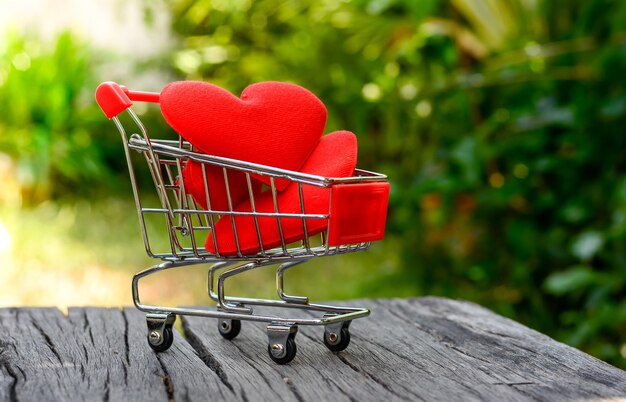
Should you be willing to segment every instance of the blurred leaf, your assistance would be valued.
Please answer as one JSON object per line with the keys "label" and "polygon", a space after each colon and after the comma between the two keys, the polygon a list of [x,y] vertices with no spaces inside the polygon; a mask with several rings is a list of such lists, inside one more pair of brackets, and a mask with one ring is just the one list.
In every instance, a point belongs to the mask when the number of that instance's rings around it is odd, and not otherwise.
{"label": "blurred leaf", "polygon": [[572,245],[572,252],[575,256],[584,261],[588,261],[600,250],[604,243],[604,238],[601,232],[594,231],[586,231],[579,235],[574,241]]}
{"label": "blurred leaf", "polygon": [[556,272],[547,277],[544,283],[546,290],[551,293],[559,296],[577,291],[592,284],[595,277],[593,271],[587,266],[576,266],[561,272]]}

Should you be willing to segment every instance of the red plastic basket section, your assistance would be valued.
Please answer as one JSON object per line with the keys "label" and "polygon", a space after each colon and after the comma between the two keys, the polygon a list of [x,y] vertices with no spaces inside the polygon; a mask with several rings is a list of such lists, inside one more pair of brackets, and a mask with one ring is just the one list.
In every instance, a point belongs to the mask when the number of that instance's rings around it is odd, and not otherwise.
{"label": "red plastic basket section", "polygon": [[332,186],[332,196],[330,210],[330,219],[328,235],[328,245],[334,246],[382,240],[384,235],[390,186],[388,182],[372,182],[366,183],[336,184]]}

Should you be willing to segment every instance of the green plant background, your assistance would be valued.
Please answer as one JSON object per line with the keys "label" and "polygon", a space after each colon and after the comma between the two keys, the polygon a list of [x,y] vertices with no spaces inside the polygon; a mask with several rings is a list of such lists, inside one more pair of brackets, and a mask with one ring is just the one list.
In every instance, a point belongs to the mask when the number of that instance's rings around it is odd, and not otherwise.
{"label": "green plant background", "polygon": [[[386,239],[365,255],[317,261],[294,279],[294,288],[318,298],[384,297],[432,294],[471,300],[626,369],[626,1],[458,0],[322,0],[260,1],[181,0],[168,3],[176,49],[156,59],[136,61],[134,74],[157,68],[166,78],[207,80],[237,93],[253,81],[288,80],[309,88],[323,100],[329,111],[327,130],[346,129],[358,134],[360,167],[388,174],[392,187]],[[71,33],[64,33],[46,47],[36,38],[9,34],[0,50],[0,162],[5,160],[1,219],[14,237],[12,283],[23,281],[29,255],[44,266],[51,252],[39,254],[26,245],[42,241],[28,227],[49,218],[58,250],[67,250],[65,272],[74,276],[87,263],[117,273],[121,283],[147,263],[140,243],[124,239],[137,236],[121,147],[111,125],[93,103],[93,91],[100,77],[95,72],[106,57]],[[156,110],[142,115],[150,128],[166,130]],[[170,278],[168,286],[191,284],[193,280]],[[242,281],[237,290],[254,291],[255,286]],[[185,302],[205,303],[194,292]],[[151,24],[150,8],[146,7],[145,24]]]}

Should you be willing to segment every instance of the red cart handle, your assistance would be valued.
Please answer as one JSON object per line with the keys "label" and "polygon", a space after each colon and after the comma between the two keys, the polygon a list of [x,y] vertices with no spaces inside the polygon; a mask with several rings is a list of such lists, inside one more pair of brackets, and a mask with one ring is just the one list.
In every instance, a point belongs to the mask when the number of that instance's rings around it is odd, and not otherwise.
{"label": "red cart handle", "polygon": [[132,106],[133,101],[159,103],[159,93],[136,91],[132,91],[125,87],[121,86],[114,82],[108,81],[100,84],[96,90],[95,98],[98,104],[106,116],[110,119]]}

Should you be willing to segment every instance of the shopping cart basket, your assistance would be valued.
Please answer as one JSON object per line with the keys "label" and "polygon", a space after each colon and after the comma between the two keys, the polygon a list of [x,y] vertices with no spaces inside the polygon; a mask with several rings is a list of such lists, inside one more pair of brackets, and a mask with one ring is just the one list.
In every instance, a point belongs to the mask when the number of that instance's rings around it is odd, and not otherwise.
{"label": "shopping cart basket", "polygon": [[[147,314],[148,344],[157,352],[168,350],[173,341],[172,326],[178,314],[218,318],[218,332],[227,340],[238,336],[242,320],[268,323],[268,352],[271,359],[280,364],[289,363],[296,354],[295,336],[299,325],[324,325],[323,341],[330,351],[342,351],[350,342],[349,326],[352,320],[370,315],[366,308],[341,307],[311,303],[307,297],[289,295],[284,292],[283,279],[285,271],[313,258],[367,250],[371,241],[383,238],[389,186],[383,174],[356,169],[352,177],[335,178],[323,177],[200,153],[180,136],[175,139],[152,139],[137,114],[131,108],[134,102],[159,102],[159,93],[131,91],[112,82],[104,82],[96,90],[96,100],[108,118],[112,119],[121,135],[145,248],[148,256],[160,260],[158,264],[136,274],[131,282],[134,305]],[[139,296],[139,281],[146,276],[166,270],[198,264],[208,264],[208,296],[217,303],[214,309],[167,307],[143,304]],[[235,275],[269,265],[276,265],[277,300],[225,296],[225,280]],[[190,163],[200,165],[207,204],[204,209],[189,193],[182,178],[185,167]],[[276,180],[287,180],[298,188],[298,212],[281,213],[277,200]],[[208,169],[220,169],[227,198],[227,208],[211,209]],[[242,176],[252,205],[251,211],[237,211],[231,199],[229,177]],[[146,195],[140,191],[134,164],[138,158],[133,151],[143,156],[153,179],[155,194]],[[259,196],[252,183],[260,176],[268,178],[273,210],[255,210],[255,197]],[[162,216],[166,229],[161,233],[170,245],[165,251],[157,251],[147,224],[150,215]],[[253,224],[259,247],[255,250],[243,249],[237,235],[237,222],[246,219]],[[235,252],[220,253],[217,224],[221,219],[233,225]],[[252,306],[265,306],[275,308],[292,308],[318,312],[319,318],[309,315],[295,317],[254,313]],[[312,213],[306,209],[308,189],[323,189],[328,192],[328,205],[324,211]],[[259,224],[264,220],[274,220],[280,237],[277,247],[265,248]],[[302,238],[292,244],[282,231],[287,222],[296,222],[302,226]],[[323,221],[321,233],[312,236],[307,227]],[[128,135],[124,125],[137,126],[138,132]],[[147,207],[148,201],[158,199],[156,207]],[[206,238],[212,241],[215,247],[202,245]],[[128,114],[123,125],[119,115],[123,112]]]}

